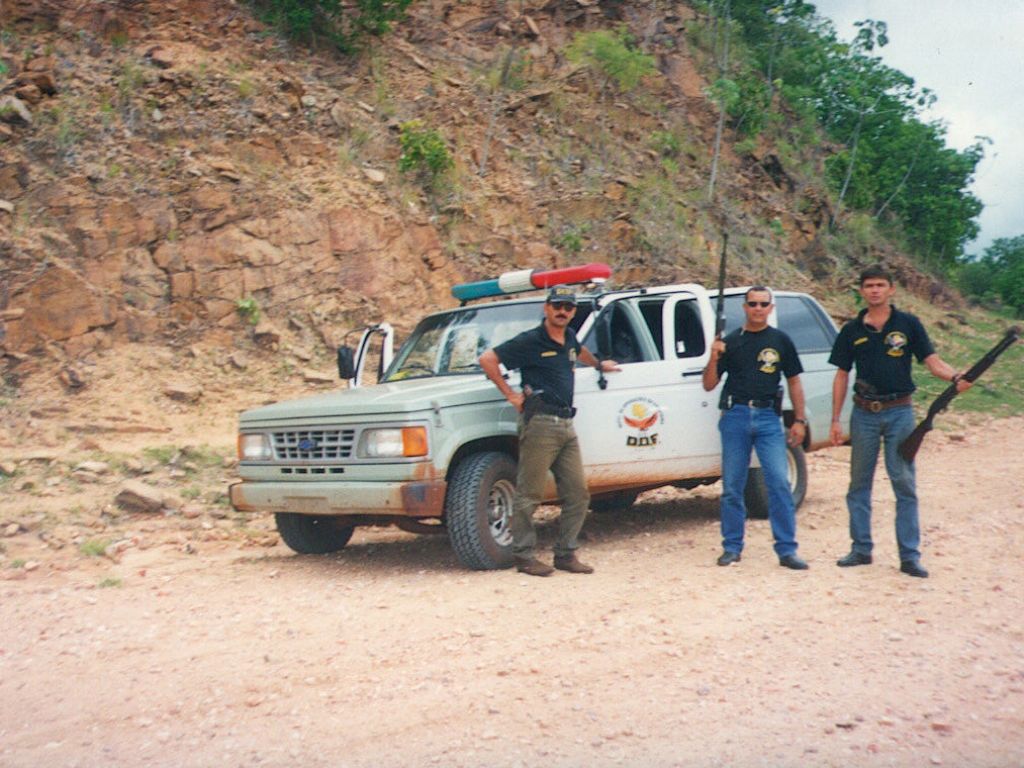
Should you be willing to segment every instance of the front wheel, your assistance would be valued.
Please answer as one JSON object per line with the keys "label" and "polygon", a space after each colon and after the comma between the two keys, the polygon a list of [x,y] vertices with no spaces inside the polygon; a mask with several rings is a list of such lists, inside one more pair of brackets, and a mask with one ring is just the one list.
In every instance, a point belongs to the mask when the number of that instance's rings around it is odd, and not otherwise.
{"label": "front wheel", "polygon": [[[787,475],[790,489],[792,493],[795,508],[799,509],[806,495],[808,478],[805,453],[800,445],[787,445]],[[764,519],[768,517],[769,506],[768,493],[762,470],[758,468],[750,468],[745,491],[745,502],[748,518],[755,519]]]}
{"label": "front wheel", "polygon": [[275,513],[275,521],[278,532],[287,546],[299,554],[326,554],[340,550],[349,542],[354,530],[354,525],[344,525],[338,518],[331,516],[317,516],[292,513]]}
{"label": "front wheel", "polygon": [[450,540],[460,562],[467,567],[476,570],[492,570],[508,567],[513,563],[511,525],[512,507],[515,492],[516,464],[509,455],[499,452],[486,452],[469,456],[456,467],[448,486],[445,508],[446,523]]}

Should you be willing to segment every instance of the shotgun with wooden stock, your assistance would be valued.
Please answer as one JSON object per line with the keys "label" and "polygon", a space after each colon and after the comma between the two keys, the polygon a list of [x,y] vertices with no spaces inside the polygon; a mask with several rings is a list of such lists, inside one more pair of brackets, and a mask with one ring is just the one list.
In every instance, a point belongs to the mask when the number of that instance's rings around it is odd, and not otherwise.
{"label": "shotgun with wooden stock", "polygon": [[[932,431],[934,417],[947,408],[949,404],[958,394],[957,384],[952,382],[932,403],[925,418],[916,426],[914,430],[898,447],[898,454],[908,462],[913,462],[927,432]],[[972,383],[986,371],[1006,349],[1019,339],[1020,333],[1019,327],[1011,327],[1002,339],[964,374],[963,379]]]}

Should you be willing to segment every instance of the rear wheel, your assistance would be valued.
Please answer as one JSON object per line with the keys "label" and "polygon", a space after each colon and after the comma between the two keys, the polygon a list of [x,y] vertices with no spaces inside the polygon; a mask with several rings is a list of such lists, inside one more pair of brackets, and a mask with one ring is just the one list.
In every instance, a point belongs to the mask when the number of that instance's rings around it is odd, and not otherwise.
{"label": "rear wheel", "polygon": [[[808,480],[805,454],[802,447],[798,445],[789,445],[787,452],[787,475],[796,510],[801,506],[806,494]],[[745,491],[745,503],[748,517],[754,519],[766,519],[768,515],[769,505],[767,489],[761,468],[750,468]]]}
{"label": "rear wheel", "polygon": [[294,551],[301,554],[324,554],[340,550],[349,542],[355,526],[343,524],[338,518],[331,516],[317,516],[292,513],[275,513],[276,528],[284,542]]}
{"label": "rear wheel", "polygon": [[445,508],[446,522],[451,543],[458,558],[463,565],[475,570],[492,570],[508,567],[513,563],[511,525],[512,505],[515,492],[516,464],[509,455],[499,452],[487,452],[469,456],[456,467],[448,486]]}

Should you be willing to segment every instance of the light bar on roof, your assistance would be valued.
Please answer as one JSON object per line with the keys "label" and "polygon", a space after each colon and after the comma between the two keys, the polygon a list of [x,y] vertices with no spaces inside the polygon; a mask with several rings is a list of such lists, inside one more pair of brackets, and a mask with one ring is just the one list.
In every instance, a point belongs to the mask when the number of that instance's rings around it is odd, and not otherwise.
{"label": "light bar on roof", "polygon": [[452,287],[451,292],[454,297],[463,302],[477,299],[551,287],[557,285],[602,282],[611,276],[611,267],[603,263],[589,263],[581,265],[551,270],[521,270],[504,273],[495,279],[461,284]]}

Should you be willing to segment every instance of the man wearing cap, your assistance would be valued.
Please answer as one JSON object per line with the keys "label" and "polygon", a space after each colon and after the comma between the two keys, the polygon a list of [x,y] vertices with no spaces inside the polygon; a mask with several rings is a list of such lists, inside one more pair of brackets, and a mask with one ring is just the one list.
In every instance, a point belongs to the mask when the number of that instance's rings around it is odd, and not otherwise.
{"label": "man wearing cap", "polygon": [[[572,573],[589,574],[595,569],[577,559],[578,536],[588,509],[590,498],[586,486],[579,443],[573,425],[574,370],[577,360],[604,372],[620,371],[614,360],[599,360],[579,343],[570,323],[576,312],[577,299],[572,287],[556,286],[549,291],[544,307],[544,322],[483,353],[478,360],[483,371],[519,413],[519,456],[516,490],[511,521],[512,547],[517,570],[533,576],[550,576],[555,569],[535,557],[537,538],[532,516],[542,499],[548,471],[553,473],[562,505],[558,534],[554,547],[554,568]],[[520,368],[523,392],[515,392],[501,374],[502,363],[508,370]]]}

